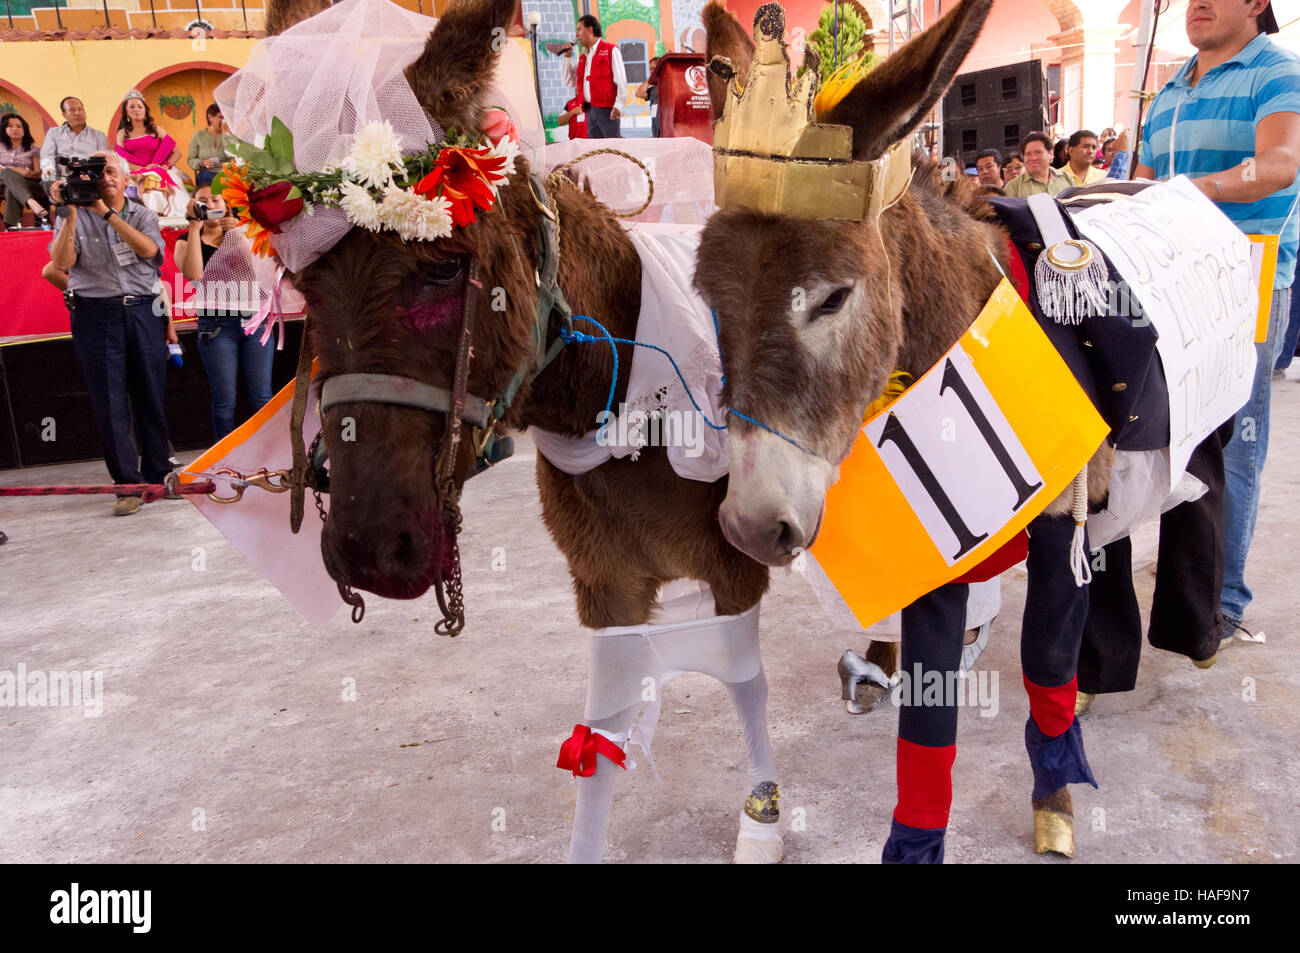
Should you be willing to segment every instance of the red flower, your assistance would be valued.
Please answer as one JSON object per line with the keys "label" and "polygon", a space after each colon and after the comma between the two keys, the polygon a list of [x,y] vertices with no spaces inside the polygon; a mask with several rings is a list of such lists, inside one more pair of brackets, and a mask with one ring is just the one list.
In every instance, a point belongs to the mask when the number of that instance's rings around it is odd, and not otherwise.
{"label": "red flower", "polygon": [[248,193],[249,213],[256,222],[273,233],[280,233],[280,226],[301,213],[304,207],[304,202],[298,189],[290,181],[282,180]]}
{"label": "red flower", "polygon": [[475,208],[490,209],[495,199],[492,182],[502,177],[506,160],[505,156],[492,156],[488,149],[446,148],[440,151],[435,168],[415,186],[416,193],[422,195],[441,195],[449,201],[454,226],[461,227],[476,221]]}

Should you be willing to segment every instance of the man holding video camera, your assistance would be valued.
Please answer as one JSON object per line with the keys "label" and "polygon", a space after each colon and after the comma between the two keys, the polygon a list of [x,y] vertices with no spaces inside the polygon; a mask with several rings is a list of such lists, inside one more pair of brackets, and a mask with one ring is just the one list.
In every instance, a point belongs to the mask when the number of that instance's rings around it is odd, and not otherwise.
{"label": "man holding video camera", "polygon": [[[105,450],[107,467],[115,484],[162,483],[170,471],[167,431],[163,403],[167,351],[164,338],[167,319],[155,296],[164,245],[156,214],[141,204],[126,200],[127,172],[121,159],[114,153],[98,152],[87,159],[67,161],[68,179],[53,186],[51,197],[68,208],[49,247],[53,266],[70,274],[65,298],[70,309],[73,345],[90,394],[93,414]],[[138,496],[118,496],[114,515],[129,515],[141,509]],[[130,435],[130,413],[133,408],[140,445],[139,459]]]}

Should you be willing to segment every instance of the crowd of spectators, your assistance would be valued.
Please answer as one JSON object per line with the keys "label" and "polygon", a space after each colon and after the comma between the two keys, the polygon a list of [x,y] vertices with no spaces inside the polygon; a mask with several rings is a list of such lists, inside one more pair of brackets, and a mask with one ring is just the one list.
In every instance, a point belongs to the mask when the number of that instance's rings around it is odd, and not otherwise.
{"label": "crowd of spectators", "polygon": [[[1100,134],[1081,128],[1068,137],[1054,141],[1046,132],[1031,132],[1020,143],[1020,151],[1005,156],[997,149],[986,149],[978,153],[975,164],[965,169],[965,174],[976,181],[983,192],[1011,197],[1022,197],[1042,193],[1054,195],[1067,188],[1095,184],[1108,178],[1127,178],[1129,152],[1127,132],[1116,135],[1115,129],[1108,127]],[[956,159],[944,159],[941,167],[956,167]]]}
{"label": "crowd of spectators", "polygon": [[213,103],[206,111],[206,127],[192,135],[185,168],[179,165],[180,151],[175,140],[157,125],[141,92],[130,90],[123,99],[120,119],[112,140],[103,132],[88,125],[84,103],[76,96],[67,96],[59,103],[64,122],[42,133],[34,132],[25,118],[13,112],[0,116],[0,181],[4,203],[4,229],[52,227],[49,196],[52,183],[63,174],[58,158],[84,158],[109,151],[125,159],[127,171],[126,195],[152,209],[160,218],[182,224],[193,188],[210,183],[224,161],[230,159],[233,137],[228,133],[219,107]]}
{"label": "crowd of spectators", "polygon": [[[94,422],[105,451],[105,460],[114,484],[162,483],[176,464],[168,438],[163,398],[169,347],[179,348],[170,291],[161,279],[167,248],[162,226],[185,223],[188,232],[176,240],[174,264],[187,281],[202,282],[205,267],[233,230],[243,227],[209,186],[229,158],[233,140],[215,103],[206,110],[206,128],[194,133],[187,157],[188,173],[177,165],[181,152],[175,140],[156,124],[142,94],[132,89],[124,98],[114,141],[87,125],[84,104],[76,97],[67,97],[59,104],[65,121],[47,132],[39,145],[25,120],[14,112],[0,117],[0,173],[3,177],[6,230],[54,229],[43,277],[61,291],[69,313],[73,349],[87,387]],[[217,440],[235,428],[236,382],[241,373],[253,411],[270,400],[272,344],[242,332],[252,315],[238,311],[200,309],[196,310],[197,349],[210,383],[213,432]],[[70,179],[82,179],[82,189],[97,179],[93,201],[70,202]],[[140,510],[140,496],[123,492],[114,504],[115,515],[129,515]],[[70,170],[67,159],[103,160],[100,173]]]}

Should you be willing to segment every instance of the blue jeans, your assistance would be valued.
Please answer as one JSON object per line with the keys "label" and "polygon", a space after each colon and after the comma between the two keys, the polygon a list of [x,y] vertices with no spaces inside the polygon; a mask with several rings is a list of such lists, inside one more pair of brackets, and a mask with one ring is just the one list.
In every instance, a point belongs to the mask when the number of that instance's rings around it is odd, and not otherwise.
{"label": "blue jeans", "polygon": [[261,342],[262,328],[252,335],[245,335],[241,327],[243,315],[214,317],[199,316],[197,320],[198,350],[210,383],[212,424],[216,441],[221,439],[235,429],[236,386],[239,369],[243,370],[245,393],[255,413],[270,400],[272,363],[275,351],[273,335],[263,346]]}
{"label": "blue jeans", "polygon": [[1224,618],[1234,624],[1239,624],[1252,597],[1244,577],[1247,558],[1255,527],[1263,468],[1268,448],[1269,414],[1272,374],[1290,314],[1291,288],[1274,291],[1267,342],[1256,345],[1257,365],[1250,400],[1236,414],[1233,438],[1224,449],[1225,494],[1224,507],[1225,567],[1221,603]]}
{"label": "blue jeans", "polygon": [[1300,339],[1300,295],[1292,295],[1290,314],[1281,346],[1274,366],[1276,370],[1286,370],[1291,364],[1296,352],[1297,344]]}
{"label": "blue jeans", "polygon": [[213,180],[219,173],[221,169],[200,169],[195,175],[196,189],[201,188],[206,185],[210,185]]}

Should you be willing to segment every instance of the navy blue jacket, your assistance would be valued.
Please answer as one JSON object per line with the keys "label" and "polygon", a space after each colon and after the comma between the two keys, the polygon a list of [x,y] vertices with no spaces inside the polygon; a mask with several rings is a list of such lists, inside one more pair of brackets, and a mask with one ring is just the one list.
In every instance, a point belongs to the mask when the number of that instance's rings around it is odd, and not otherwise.
{"label": "navy blue jacket", "polygon": [[[1110,439],[1120,450],[1147,450],[1163,448],[1169,445],[1169,400],[1160,359],[1155,347],[1159,335],[1154,326],[1141,319],[1140,306],[1130,294],[1129,314],[1085,318],[1079,325],[1064,325],[1044,316],[1031,278],[1043,246],[1040,231],[1025,199],[992,196],[990,200],[1000,222],[1008,231],[1030,279],[1029,308],[1111,430]],[[1107,259],[1106,263],[1114,288],[1123,280]],[[1067,212],[1064,221],[1073,238],[1082,238]],[[1067,197],[1076,190],[1068,190],[1061,194]],[[1121,303],[1124,296],[1111,296]]]}

